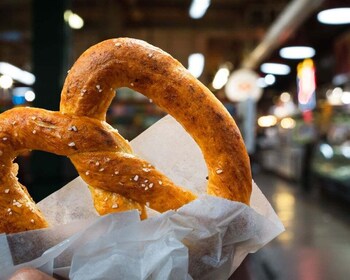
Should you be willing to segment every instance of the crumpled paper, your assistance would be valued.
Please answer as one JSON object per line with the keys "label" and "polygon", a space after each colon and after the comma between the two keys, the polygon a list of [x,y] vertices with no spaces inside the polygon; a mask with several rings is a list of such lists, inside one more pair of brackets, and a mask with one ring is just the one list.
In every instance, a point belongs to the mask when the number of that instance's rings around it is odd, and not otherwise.
{"label": "crumpled paper", "polygon": [[254,182],[250,207],[238,202],[230,201],[205,194],[207,170],[202,154],[195,142],[171,116],[166,116],[131,142],[135,153],[153,164],[176,183],[189,189],[198,194],[199,198],[175,211],[159,214],[149,211],[152,217],[141,222],[137,211],[131,211],[99,217],[94,209],[89,191],[81,178],[77,178],[39,203],[40,207],[52,226],[50,229],[38,230],[8,235],[0,234],[0,279],[7,279],[14,271],[24,266],[36,267],[49,274],[72,279],[212,279],[227,279],[241,263],[248,253],[255,252],[281,233],[284,228],[271,206]]}

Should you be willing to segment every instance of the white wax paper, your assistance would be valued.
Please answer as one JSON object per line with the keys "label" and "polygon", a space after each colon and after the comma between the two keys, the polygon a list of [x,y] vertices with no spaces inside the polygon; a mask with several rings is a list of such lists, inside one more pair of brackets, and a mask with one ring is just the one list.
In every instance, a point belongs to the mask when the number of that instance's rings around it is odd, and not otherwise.
{"label": "white wax paper", "polygon": [[152,163],[176,183],[190,189],[199,195],[198,199],[175,211],[155,215],[141,222],[137,211],[131,211],[99,217],[94,209],[90,194],[83,180],[79,177],[38,204],[48,219],[52,228],[8,235],[0,234],[0,279],[7,279],[14,271],[23,266],[36,267],[49,274],[74,279],[227,279],[240,264],[247,254],[255,252],[282,232],[284,228],[271,206],[254,182],[250,207],[240,203],[205,195],[207,170],[202,154],[194,141],[172,117],[166,116],[131,142],[136,154]]}

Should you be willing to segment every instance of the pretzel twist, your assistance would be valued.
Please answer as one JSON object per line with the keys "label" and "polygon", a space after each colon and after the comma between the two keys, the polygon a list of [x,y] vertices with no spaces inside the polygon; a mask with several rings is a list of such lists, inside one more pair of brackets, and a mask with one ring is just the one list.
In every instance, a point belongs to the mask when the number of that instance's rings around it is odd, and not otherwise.
{"label": "pretzel twist", "polygon": [[[93,46],[83,53],[70,70],[61,93],[60,113],[34,108],[16,108],[0,114],[0,232],[13,232],[49,226],[24,187],[17,180],[15,166],[12,162],[22,150],[41,150],[69,157],[85,182],[90,185],[96,208],[101,214],[113,211],[115,201],[123,205],[122,209],[138,208],[143,214],[145,205],[160,212],[178,208],[196,198],[196,194],[176,185],[153,166],[134,155],[128,143],[110,126],[105,122],[107,109],[115,95],[115,88],[126,86],[142,93],[178,120],[201,148],[208,168],[209,175],[207,192],[213,195],[249,204],[251,189],[251,176],[248,156],[239,131],[233,119],[224,107],[209,90],[191,75],[179,62],[163,51],[142,41],[128,38],[120,38],[107,40]],[[112,204],[105,203],[106,196]]]}

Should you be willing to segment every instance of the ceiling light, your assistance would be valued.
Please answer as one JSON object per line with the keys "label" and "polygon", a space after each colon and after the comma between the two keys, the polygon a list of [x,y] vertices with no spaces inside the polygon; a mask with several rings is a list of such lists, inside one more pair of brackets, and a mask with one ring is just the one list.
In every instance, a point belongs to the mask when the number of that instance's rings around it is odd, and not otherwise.
{"label": "ceiling light", "polygon": [[29,91],[26,91],[24,96],[26,100],[26,101],[30,102],[34,101],[35,97],[36,97],[35,93],[31,90],[27,90]]}
{"label": "ceiling light", "polygon": [[281,49],[279,53],[282,58],[289,59],[301,59],[310,58],[314,56],[315,54],[315,49],[311,48],[313,47],[299,46],[289,46],[291,47],[286,47]]}
{"label": "ceiling light", "polygon": [[230,72],[228,68],[226,67],[221,67],[217,72],[214,77],[213,82],[212,84],[213,88],[218,90],[220,89],[227,83]]}
{"label": "ceiling light", "polygon": [[329,9],[319,12],[317,16],[318,21],[325,24],[337,25],[338,24],[346,24],[350,23],[350,8],[335,8],[333,9]]}
{"label": "ceiling light", "polygon": [[84,21],[79,15],[74,13],[70,10],[66,10],[64,13],[64,19],[72,29],[81,29],[84,25]]}
{"label": "ceiling light", "polygon": [[275,76],[271,74],[267,74],[264,78],[265,83],[268,85],[272,85],[274,84],[276,80]]}
{"label": "ceiling light", "polygon": [[10,88],[13,84],[13,79],[8,75],[2,75],[0,78],[0,88],[6,89]]}
{"label": "ceiling light", "polygon": [[17,80],[17,81],[27,85],[33,85],[35,81],[35,77],[33,74],[23,70],[17,67],[6,62],[0,62],[0,74],[7,75],[11,77],[12,79]]}
{"label": "ceiling light", "polygon": [[194,19],[198,19],[204,16],[210,4],[210,0],[192,0],[192,1],[189,12],[190,17]]}
{"label": "ceiling light", "polygon": [[282,75],[286,75],[290,73],[290,68],[288,65],[277,63],[263,63],[260,68],[261,71],[268,74]]}
{"label": "ceiling light", "polygon": [[205,59],[203,54],[199,53],[193,53],[195,54],[191,54],[188,59],[188,69],[193,76],[197,78],[202,74],[204,67]]}

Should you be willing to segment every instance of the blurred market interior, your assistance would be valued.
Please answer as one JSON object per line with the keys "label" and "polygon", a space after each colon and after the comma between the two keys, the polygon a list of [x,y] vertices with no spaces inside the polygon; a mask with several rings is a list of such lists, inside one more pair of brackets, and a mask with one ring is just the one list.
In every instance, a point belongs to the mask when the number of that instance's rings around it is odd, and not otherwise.
{"label": "blurred market interior", "polygon": [[[105,39],[117,37],[131,37],[144,40],[165,50],[177,59],[220,99],[236,121],[242,132],[251,160],[253,177],[272,204],[287,230],[257,253],[248,257],[231,279],[347,279],[350,274],[350,141],[350,2],[345,0],[131,0],[0,0],[0,112],[19,106],[33,106],[58,111],[61,89],[68,70],[81,53],[89,47]],[[68,159],[33,150],[22,155],[17,160],[20,165],[19,178],[37,201],[53,192],[77,176]],[[166,114],[142,95],[128,88],[120,88],[107,115],[108,120],[126,139],[131,140]]]}

